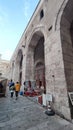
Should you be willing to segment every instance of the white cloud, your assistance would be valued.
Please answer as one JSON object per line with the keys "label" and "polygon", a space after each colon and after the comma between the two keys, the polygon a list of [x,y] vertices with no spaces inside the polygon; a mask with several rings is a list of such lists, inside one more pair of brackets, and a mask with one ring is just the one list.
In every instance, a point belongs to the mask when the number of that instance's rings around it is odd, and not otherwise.
{"label": "white cloud", "polygon": [[0,26],[6,25],[6,24],[8,21],[8,15],[4,9],[0,6]]}
{"label": "white cloud", "polygon": [[9,60],[10,60],[13,53],[12,51],[8,50],[6,50],[6,51],[2,53],[2,59]]}

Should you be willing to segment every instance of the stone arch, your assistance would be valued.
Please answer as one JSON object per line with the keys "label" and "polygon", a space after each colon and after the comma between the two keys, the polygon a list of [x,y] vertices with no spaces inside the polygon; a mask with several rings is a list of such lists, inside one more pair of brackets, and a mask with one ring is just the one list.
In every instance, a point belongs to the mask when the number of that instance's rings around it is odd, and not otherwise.
{"label": "stone arch", "polygon": [[55,31],[59,29],[60,29],[60,23],[63,12],[69,0],[63,0],[62,4],[61,4],[60,8],[57,13],[57,15],[55,19],[54,28]]}
{"label": "stone arch", "polygon": [[[34,28],[32,30],[29,37],[29,43],[30,45],[30,41],[31,41],[33,36],[36,32],[40,32],[41,35],[41,32],[44,36],[44,42],[46,40],[47,36],[46,32],[43,30],[45,30],[45,26],[41,24],[42,25],[38,25]],[[28,47],[29,47],[29,46],[28,45]]]}
{"label": "stone arch", "polygon": [[[73,10],[73,0],[68,0],[66,4],[64,9],[63,10],[60,21],[60,30],[61,38],[61,42],[63,57],[64,64],[65,74],[67,86],[67,90],[68,92],[72,92],[73,90],[73,12],[72,14]],[[71,116],[73,119],[73,114],[72,110],[73,112],[73,107],[70,100],[69,99],[69,103],[71,112]]]}
{"label": "stone arch", "polygon": [[41,60],[37,60],[36,64],[35,62],[35,67],[37,67],[39,63],[42,65],[43,65],[43,61]]}
{"label": "stone arch", "polygon": [[[31,80],[29,81],[34,80],[36,81],[39,80],[36,84],[39,86],[39,82],[41,79],[42,85],[44,85],[44,91],[45,89],[44,79],[45,77],[45,64],[44,49],[44,44],[45,40],[44,35],[41,31],[36,31],[32,36],[32,37],[29,43],[27,52],[26,65],[26,80]],[[39,73],[40,76],[38,76],[39,79],[37,79],[37,73]],[[39,64],[39,67],[37,67],[37,64]],[[39,63],[42,61],[42,64]],[[43,64],[43,68],[42,66]]]}
{"label": "stone arch", "polygon": [[[72,55],[73,49],[73,37],[72,39],[73,35],[73,13],[72,15],[73,10],[73,6],[71,5],[73,5],[73,1],[71,0],[69,0],[64,10],[61,18],[60,27],[61,38],[62,48],[64,62],[66,77],[68,86],[67,90],[68,88],[68,91],[72,91],[73,91],[73,89],[73,87],[72,88],[69,87],[71,86],[73,86],[73,81],[72,78],[73,77],[72,72],[72,68],[73,62],[72,64],[73,57],[73,53]],[[72,89],[72,90],[70,90],[70,89]]]}

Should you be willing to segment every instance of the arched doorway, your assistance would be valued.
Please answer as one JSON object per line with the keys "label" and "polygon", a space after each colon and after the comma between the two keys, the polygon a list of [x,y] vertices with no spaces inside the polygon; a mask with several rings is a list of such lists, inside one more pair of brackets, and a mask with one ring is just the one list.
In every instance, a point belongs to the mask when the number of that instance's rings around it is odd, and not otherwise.
{"label": "arched doorway", "polygon": [[19,66],[19,81],[21,85],[22,83],[22,67],[23,55],[21,53],[21,56]]}
{"label": "arched doorway", "polygon": [[[67,91],[69,95],[70,92],[73,92],[73,12],[72,14],[73,10],[73,0],[69,0],[66,4],[66,5],[62,13],[62,15],[60,23],[60,27],[61,31],[60,30],[61,34],[60,32],[61,36],[62,48],[63,55],[64,65],[65,75],[67,87]],[[71,118],[73,119],[73,105],[72,105],[69,97],[68,95],[69,106],[71,114]]]}
{"label": "arched doorway", "polygon": [[34,33],[29,44],[27,55],[27,58],[26,63],[27,61],[26,68],[26,79],[32,81],[30,80],[34,80],[36,82],[36,86],[43,87],[44,88],[44,92],[46,92],[45,81],[45,64],[44,49],[44,43],[45,41],[43,33],[40,31],[38,31]]}
{"label": "arched doorway", "polygon": [[34,49],[34,65],[35,63],[34,68],[34,74],[36,82],[36,85],[40,87],[40,88],[43,87],[44,87],[44,92],[46,92],[45,85],[45,67],[44,54],[44,37],[41,37],[38,42]]}
{"label": "arched doorway", "polygon": [[21,85],[22,83],[22,68],[23,56],[21,48],[18,52],[18,54],[16,60],[16,71],[17,75],[18,75],[16,79],[18,80],[16,81],[19,81]]}

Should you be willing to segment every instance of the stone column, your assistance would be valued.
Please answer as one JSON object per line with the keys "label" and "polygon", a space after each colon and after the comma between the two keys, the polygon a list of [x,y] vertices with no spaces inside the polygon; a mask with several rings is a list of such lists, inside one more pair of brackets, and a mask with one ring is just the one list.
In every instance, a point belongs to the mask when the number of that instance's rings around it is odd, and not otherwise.
{"label": "stone column", "polygon": [[14,71],[13,76],[14,83],[15,82],[19,81],[19,64],[15,61]]}
{"label": "stone column", "polygon": [[27,52],[26,61],[26,75],[25,73],[26,80],[34,80],[34,52],[32,48]]}
{"label": "stone column", "polygon": [[70,112],[68,100],[67,90],[67,86],[66,81],[64,69],[63,57],[61,44],[60,37],[60,31],[55,31],[57,32],[52,33],[49,37],[45,43],[45,67],[46,73],[45,71],[46,75],[45,73],[46,77],[46,91],[47,93],[51,93],[53,95],[54,101],[54,105],[53,103],[55,110],[56,110],[60,112],[62,114],[69,119],[70,119]]}

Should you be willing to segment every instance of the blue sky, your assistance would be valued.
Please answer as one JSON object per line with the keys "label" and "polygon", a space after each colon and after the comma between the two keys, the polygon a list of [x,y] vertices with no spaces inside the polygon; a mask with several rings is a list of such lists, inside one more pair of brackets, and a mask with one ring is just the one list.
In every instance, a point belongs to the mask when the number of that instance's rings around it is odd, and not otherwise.
{"label": "blue sky", "polygon": [[11,57],[21,37],[23,32],[25,29],[35,9],[39,1],[40,0],[0,0],[0,54],[2,54],[2,59],[9,60],[10,60]]}

